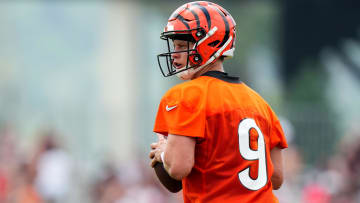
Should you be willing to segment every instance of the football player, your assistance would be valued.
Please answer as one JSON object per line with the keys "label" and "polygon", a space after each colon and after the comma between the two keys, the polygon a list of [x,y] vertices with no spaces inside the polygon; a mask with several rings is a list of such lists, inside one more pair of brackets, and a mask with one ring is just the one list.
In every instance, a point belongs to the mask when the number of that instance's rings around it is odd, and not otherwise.
{"label": "football player", "polygon": [[[160,137],[159,142],[151,144],[152,149],[149,155],[153,167],[161,165],[166,173],[174,180],[182,181],[181,187],[171,191],[177,193],[182,187],[184,202],[209,203],[223,202],[230,203],[240,202],[245,203],[264,202],[269,203],[278,202],[272,191],[279,188],[283,181],[283,170],[281,150],[288,146],[278,118],[271,108],[262,97],[236,77],[226,74],[223,67],[223,60],[233,56],[235,48],[236,31],[235,22],[229,12],[217,4],[205,1],[189,2],[175,10],[171,15],[161,37],[167,44],[169,51],[158,55],[158,61],[162,74],[166,77],[174,75],[186,81],[173,87],[162,97],[157,113],[154,130]],[[165,181],[158,177],[167,188],[170,180]]]}

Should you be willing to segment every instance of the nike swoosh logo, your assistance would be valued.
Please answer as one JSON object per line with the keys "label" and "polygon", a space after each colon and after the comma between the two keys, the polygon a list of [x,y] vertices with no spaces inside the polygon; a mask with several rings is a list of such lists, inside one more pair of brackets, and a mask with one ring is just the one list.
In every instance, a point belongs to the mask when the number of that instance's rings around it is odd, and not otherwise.
{"label": "nike swoosh logo", "polygon": [[176,108],[177,106],[177,105],[169,107],[170,106],[166,105],[166,111],[170,111]]}

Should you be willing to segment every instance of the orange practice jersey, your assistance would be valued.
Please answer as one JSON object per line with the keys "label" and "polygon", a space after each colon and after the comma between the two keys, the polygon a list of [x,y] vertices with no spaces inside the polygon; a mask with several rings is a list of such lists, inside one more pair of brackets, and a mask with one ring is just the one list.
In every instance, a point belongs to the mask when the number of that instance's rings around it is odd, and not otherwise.
{"label": "orange practice jersey", "polygon": [[177,85],[169,90],[163,97],[160,103],[155,123],[154,132],[192,137],[196,138],[195,155],[195,164],[191,172],[183,181],[183,194],[185,203],[215,203],[219,202],[234,203],[254,203],[258,202],[265,203],[279,202],[272,192],[272,184],[270,180],[273,173],[273,166],[271,161],[270,152],[273,147],[286,148],[287,144],[279,120],[268,104],[254,91],[234,77],[227,76],[227,74],[215,71],[210,71],[196,79]]}

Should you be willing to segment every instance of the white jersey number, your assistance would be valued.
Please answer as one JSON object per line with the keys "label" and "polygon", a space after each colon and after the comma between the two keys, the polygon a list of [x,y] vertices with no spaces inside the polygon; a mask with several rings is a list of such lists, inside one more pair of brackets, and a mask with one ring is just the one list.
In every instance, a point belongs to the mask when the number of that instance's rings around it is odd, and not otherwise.
{"label": "white jersey number", "polygon": [[[239,125],[238,131],[239,139],[239,147],[240,153],[243,158],[247,160],[258,160],[258,175],[256,179],[250,178],[250,167],[247,168],[239,172],[238,176],[241,183],[243,185],[250,190],[258,190],[265,186],[267,182],[267,177],[266,156],[265,143],[263,135],[261,131],[253,119],[248,118],[241,121]],[[258,136],[258,145],[257,150],[252,150],[250,147],[250,129],[256,129]]]}

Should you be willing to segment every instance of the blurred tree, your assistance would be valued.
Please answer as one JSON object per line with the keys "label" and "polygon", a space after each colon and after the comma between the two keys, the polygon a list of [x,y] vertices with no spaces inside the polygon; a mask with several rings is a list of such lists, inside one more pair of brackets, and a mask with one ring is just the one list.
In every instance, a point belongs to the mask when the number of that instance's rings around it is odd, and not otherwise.
{"label": "blurred tree", "polygon": [[325,97],[327,86],[327,77],[324,64],[321,64],[319,59],[321,53],[324,48],[329,48],[335,53],[356,79],[360,82],[360,67],[352,59],[348,54],[343,47],[346,39],[359,40],[360,16],[360,1],[352,0],[296,0],[288,1],[284,0],[279,4],[282,8],[282,14],[281,18],[282,24],[282,32],[280,41],[282,45],[281,55],[282,59],[282,76],[286,88],[285,95],[287,116],[294,124],[297,135],[296,142],[300,147],[304,153],[306,162],[314,164],[326,160],[326,157],[331,156],[334,144],[342,134],[338,132],[339,124],[331,106]]}
{"label": "blurred tree", "polygon": [[339,136],[336,124],[336,117],[326,97],[325,93],[328,77],[321,68],[321,64],[315,60],[311,60],[303,63],[302,68],[294,79],[289,89],[294,90],[288,92],[286,102],[285,113],[287,118],[292,121],[296,133],[295,142],[301,150],[304,157],[304,161],[308,164],[322,164],[326,163],[327,158],[331,155],[338,140]]}
{"label": "blurred tree", "polygon": [[292,82],[296,75],[303,66],[301,66],[302,61],[312,59],[317,59],[321,50],[325,47],[330,47],[336,50],[346,66],[357,78],[360,82],[360,68],[342,51],[341,44],[344,39],[354,39],[358,38],[358,33],[360,26],[360,1],[354,0],[294,0],[290,1],[282,0],[282,9],[283,28],[282,41],[283,47],[282,51],[283,65],[282,69],[284,81],[288,84]]}

